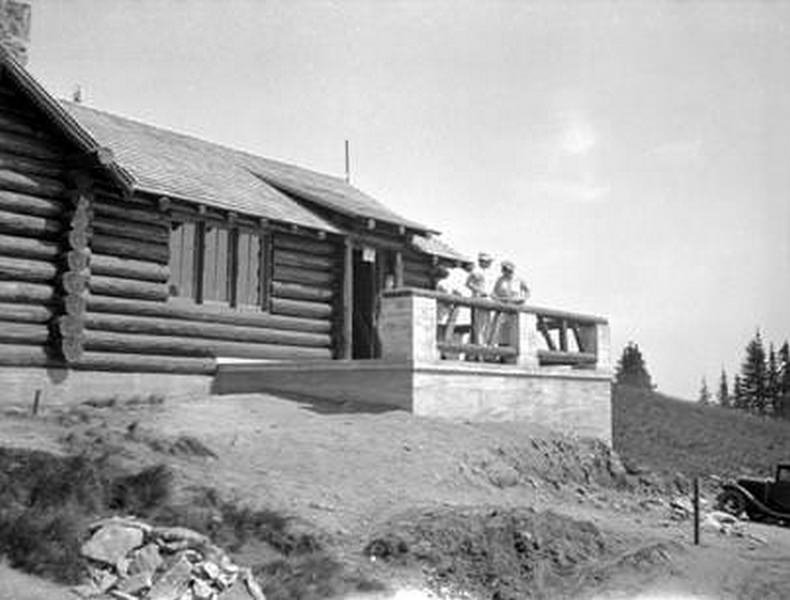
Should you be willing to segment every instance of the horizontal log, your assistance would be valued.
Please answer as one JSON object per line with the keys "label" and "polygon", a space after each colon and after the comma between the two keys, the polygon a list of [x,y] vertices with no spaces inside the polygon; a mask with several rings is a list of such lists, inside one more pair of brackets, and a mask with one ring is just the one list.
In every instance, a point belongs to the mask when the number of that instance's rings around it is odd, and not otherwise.
{"label": "horizontal log", "polygon": [[4,302],[21,303],[47,303],[55,300],[55,292],[54,287],[50,285],[12,281],[0,281],[0,301]]}
{"label": "horizontal log", "polygon": [[544,365],[563,365],[580,366],[585,365],[590,366],[595,364],[597,360],[595,353],[571,352],[566,352],[546,350],[538,350],[538,354],[539,364]]}
{"label": "horizontal log", "polygon": [[[31,323],[46,323],[52,318],[53,314],[52,308],[43,304],[0,303],[0,321],[10,322]],[[0,323],[0,329],[4,327],[4,323]]]}
{"label": "horizontal log", "polygon": [[118,297],[165,301],[169,296],[168,287],[166,284],[115,277],[92,275],[89,281],[89,289],[94,294]]}
{"label": "horizontal log", "polygon": [[275,281],[271,285],[271,292],[274,297],[302,300],[309,300],[323,302],[331,302],[334,297],[335,293],[331,288],[325,287],[321,287],[307,286],[295,283],[283,283]]}
{"label": "horizontal log", "polygon": [[91,241],[91,248],[94,252],[118,257],[152,261],[161,264],[167,264],[169,259],[169,249],[167,245],[157,244],[151,244],[133,240],[128,240],[100,234],[93,234]]}
{"label": "horizontal log", "polygon": [[53,263],[42,261],[29,259],[15,258],[4,256],[0,256],[0,279],[7,279],[33,283],[53,281],[57,274],[57,268]]}
{"label": "horizontal log", "polygon": [[5,93],[0,92],[0,113],[23,121],[34,121],[40,118],[40,115],[30,109],[29,103],[24,99],[14,90],[5,87]]}
{"label": "horizontal log", "polygon": [[276,255],[276,250],[288,250],[322,256],[335,256],[339,251],[338,246],[330,242],[280,234],[275,234],[273,238],[273,243]]}
{"label": "horizontal log", "polygon": [[158,212],[158,208],[152,205],[150,210],[119,204],[115,204],[104,201],[101,198],[97,197],[93,205],[93,209],[96,215],[123,220],[153,225],[160,225],[168,228],[170,223],[168,216],[164,213]]}
{"label": "horizontal log", "polygon": [[85,327],[89,329],[139,334],[152,334],[166,336],[205,338],[271,344],[328,347],[331,343],[331,336],[327,333],[316,333],[265,328],[255,328],[216,323],[199,322],[187,320],[88,312],[84,317]]}
{"label": "horizontal log", "polygon": [[207,306],[173,301],[165,303],[105,297],[91,295],[87,297],[88,311],[187,320],[205,323],[214,323],[295,331],[326,333],[330,332],[331,324],[326,320],[301,318],[227,309],[219,309]]}
{"label": "horizontal log", "polygon": [[291,252],[282,250],[274,252],[274,264],[278,266],[290,266],[294,267],[327,271],[337,268],[337,262],[333,257],[325,256],[316,256],[304,254],[297,252]]}
{"label": "horizontal log", "polygon": [[165,245],[169,243],[170,233],[168,228],[164,226],[141,224],[112,220],[102,217],[97,216],[93,219],[92,226],[95,232],[112,236],[146,241],[147,242],[158,242]]}
{"label": "horizontal log", "polygon": [[0,150],[10,153],[36,158],[53,161],[60,161],[64,160],[64,154],[60,148],[53,144],[31,137],[17,134],[5,133],[0,137]]}
{"label": "horizontal log", "polygon": [[473,355],[493,358],[510,357],[514,357],[518,355],[518,351],[514,347],[493,346],[495,347],[471,344],[464,344],[445,342],[438,342],[437,347],[440,351],[449,353],[458,354],[463,353]]}
{"label": "horizontal log", "polygon": [[53,365],[54,361],[50,357],[46,348],[42,345],[36,346],[0,343],[0,366],[31,367],[40,367]]}
{"label": "horizontal log", "polygon": [[330,286],[337,280],[336,275],[332,272],[301,269],[293,267],[275,266],[273,273],[273,281],[289,283],[298,283],[307,285],[324,286]]}
{"label": "horizontal log", "polygon": [[64,201],[54,200],[6,190],[0,190],[0,209],[22,214],[49,217],[60,217],[64,212]]}
{"label": "horizontal log", "polygon": [[277,298],[272,298],[272,312],[275,314],[296,316],[306,318],[320,319],[332,317],[332,304]]}
{"label": "horizontal log", "polygon": [[35,238],[14,236],[10,235],[0,234],[0,255],[27,258],[54,260],[60,252],[58,243]]}
{"label": "horizontal log", "polygon": [[22,137],[32,138],[40,141],[46,144],[56,144],[53,138],[46,131],[32,125],[36,121],[26,120],[7,113],[0,113],[0,131],[7,132],[20,135]]}
{"label": "horizontal log", "polygon": [[67,194],[66,186],[58,180],[40,175],[26,174],[7,169],[0,169],[0,189],[4,189],[49,198],[65,198]]}
{"label": "horizontal log", "polygon": [[52,238],[63,230],[63,224],[59,221],[55,219],[45,217],[26,215],[0,210],[0,232],[11,233],[16,233],[28,236],[38,236]]}
{"label": "horizontal log", "polygon": [[0,327],[0,342],[29,345],[38,345],[45,344],[49,338],[49,330],[47,326],[43,324],[4,322]]}
{"label": "horizontal log", "polygon": [[433,289],[434,286],[432,280],[425,278],[420,278],[412,276],[404,275],[404,285],[408,287],[426,289]]}
{"label": "horizontal log", "polygon": [[87,330],[85,334],[84,346],[87,352],[91,350],[122,353],[143,354],[151,353],[178,356],[226,357],[260,359],[268,359],[309,358],[314,359],[331,358],[331,350],[324,348],[307,348],[299,346],[291,346],[244,343],[240,342],[171,337],[152,335],[140,335],[112,332]]}
{"label": "horizontal log", "polygon": [[216,369],[216,363],[213,358],[177,357],[166,355],[141,355],[137,354],[85,351],[82,355],[72,366],[79,369],[90,370],[101,370],[135,372],[151,372],[211,375]]}
{"label": "horizontal log", "polygon": [[404,264],[404,273],[413,275],[418,276],[432,276],[434,269],[433,265],[427,264],[428,265],[408,264]]}
{"label": "horizontal log", "polygon": [[99,254],[93,254],[91,258],[91,270],[93,274],[166,283],[169,279],[169,269],[167,265],[158,264],[153,262],[137,260]]}
{"label": "horizontal log", "polygon": [[31,175],[42,175],[57,180],[61,180],[65,173],[64,165],[62,163],[19,156],[11,153],[0,151],[0,169],[5,169]]}

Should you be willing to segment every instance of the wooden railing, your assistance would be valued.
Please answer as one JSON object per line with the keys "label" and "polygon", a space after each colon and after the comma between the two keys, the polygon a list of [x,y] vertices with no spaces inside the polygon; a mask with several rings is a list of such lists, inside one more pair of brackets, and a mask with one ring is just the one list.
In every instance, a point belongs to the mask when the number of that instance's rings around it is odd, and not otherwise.
{"label": "wooden railing", "polygon": [[[429,324],[424,316],[420,322],[413,321],[413,327],[433,328],[435,332],[434,344],[438,360],[482,361],[539,366],[568,365],[576,367],[608,367],[608,326],[605,318],[521,304],[506,303],[480,298],[472,298],[428,290],[407,288],[385,292],[384,297],[392,299],[408,297],[419,300],[424,309],[422,315],[430,315],[430,302],[436,319]],[[425,346],[430,342],[426,333]]]}

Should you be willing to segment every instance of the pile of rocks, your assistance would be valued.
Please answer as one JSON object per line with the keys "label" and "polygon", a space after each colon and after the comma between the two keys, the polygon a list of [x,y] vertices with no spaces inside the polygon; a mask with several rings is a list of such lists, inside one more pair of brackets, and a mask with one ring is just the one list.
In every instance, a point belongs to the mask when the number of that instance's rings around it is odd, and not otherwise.
{"label": "pile of rocks", "polygon": [[155,527],[133,518],[111,518],[94,523],[89,529],[90,537],[80,548],[89,565],[90,581],[73,590],[84,598],[108,596],[123,600],[265,600],[265,596],[249,569],[235,565],[223,550],[215,545],[204,535],[183,527]]}

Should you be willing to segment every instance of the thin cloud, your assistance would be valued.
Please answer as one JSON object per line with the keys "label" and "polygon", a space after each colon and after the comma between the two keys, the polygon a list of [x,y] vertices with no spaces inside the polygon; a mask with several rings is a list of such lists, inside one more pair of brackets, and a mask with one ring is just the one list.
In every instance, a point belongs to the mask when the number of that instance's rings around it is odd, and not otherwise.
{"label": "thin cloud", "polygon": [[609,194],[610,190],[609,186],[599,185],[577,181],[558,179],[542,179],[534,182],[530,187],[533,194],[556,200],[581,204],[590,204],[599,203],[605,201]]}
{"label": "thin cloud", "polygon": [[694,139],[692,140],[677,140],[661,144],[653,148],[652,152],[655,157],[665,162],[676,164],[698,164],[703,158],[703,144],[701,139]]}

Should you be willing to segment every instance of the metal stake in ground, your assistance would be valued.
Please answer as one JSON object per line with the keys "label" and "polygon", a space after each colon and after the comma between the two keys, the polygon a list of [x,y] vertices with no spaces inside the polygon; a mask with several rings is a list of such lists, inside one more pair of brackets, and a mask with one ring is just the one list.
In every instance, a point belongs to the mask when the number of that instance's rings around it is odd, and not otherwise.
{"label": "metal stake in ground", "polygon": [[41,389],[37,389],[35,392],[32,410],[32,415],[35,416],[38,414],[39,407],[41,394],[42,393]]}
{"label": "metal stake in ground", "polygon": [[699,545],[700,541],[700,522],[699,499],[699,478],[695,477],[693,481],[693,504],[694,526],[694,545]]}

